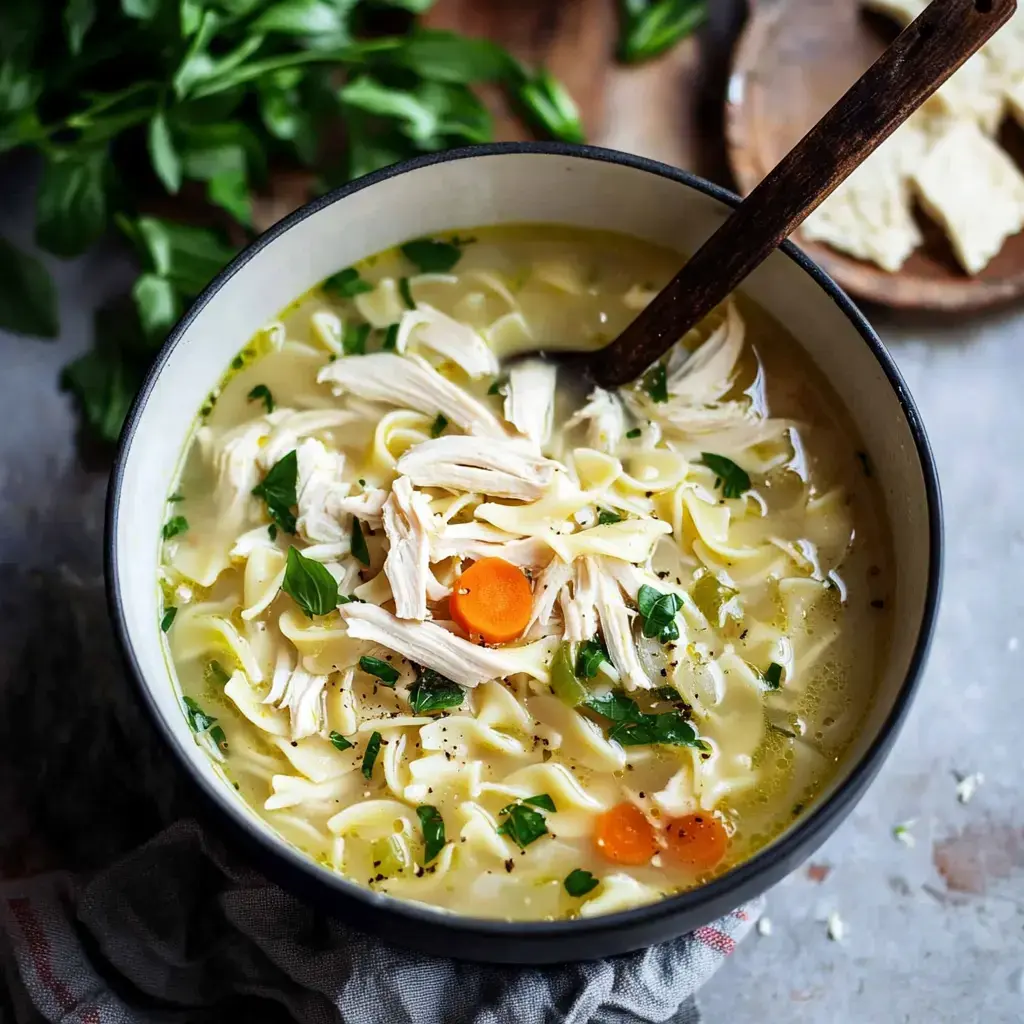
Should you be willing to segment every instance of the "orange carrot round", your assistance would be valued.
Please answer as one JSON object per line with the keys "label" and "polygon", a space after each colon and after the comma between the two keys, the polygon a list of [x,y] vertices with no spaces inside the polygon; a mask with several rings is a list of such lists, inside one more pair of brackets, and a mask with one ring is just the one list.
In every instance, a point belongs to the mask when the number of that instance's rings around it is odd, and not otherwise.
{"label": "orange carrot round", "polygon": [[698,873],[709,871],[723,859],[729,844],[729,835],[724,825],[718,818],[706,813],[695,813],[671,820],[665,828],[665,843],[667,855],[677,864]]}
{"label": "orange carrot round", "polygon": [[607,859],[616,863],[631,866],[644,865],[659,851],[653,828],[639,808],[629,802],[616,805],[598,817],[594,834],[594,842],[599,852]]}
{"label": "orange carrot round", "polygon": [[527,628],[532,612],[532,593],[529,581],[518,567],[500,558],[487,556],[473,563],[456,581],[449,602],[450,615],[470,636],[479,636],[485,643],[506,643],[516,638]]}

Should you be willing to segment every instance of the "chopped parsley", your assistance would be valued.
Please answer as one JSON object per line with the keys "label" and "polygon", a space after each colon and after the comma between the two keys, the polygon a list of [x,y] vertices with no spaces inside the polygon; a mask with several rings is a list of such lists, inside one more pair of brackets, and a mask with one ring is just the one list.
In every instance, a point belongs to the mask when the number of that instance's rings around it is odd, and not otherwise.
{"label": "chopped parsley", "polygon": [[338,583],[325,566],[311,558],[305,557],[296,547],[289,547],[282,590],[294,600],[308,617],[326,615],[338,606]]}
{"label": "chopped parsley", "polygon": [[374,290],[374,286],[361,278],[359,273],[353,266],[342,270],[330,276],[324,280],[321,287],[325,290],[341,298],[349,298]]}
{"label": "chopped parsley", "polygon": [[359,562],[368,567],[370,564],[370,557],[360,522],[358,518],[353,517],[350,549],[352,554]]}
{"label": "chopped parsley", "polygon": [[412,295],[408,277],[400,277],[398,281],[398,291],[406,307],[411,310],[416,309],[416,303]]}
{"label": "chopped parsley", "polygon": [[[524,801],[507,805],[498,813],[506,819],[497,829],[498,834],[506,836],[523,849],[548,832],[545,816]],[[532,802],[538,798],[529,798]]]}
{"label": "chopped parsley", "polygon": [[268,525],[268,534],[271,541],[276,541],[278,532],[278,528],[275,522]]}
{"label": "chopped parsley", "polygon": [[415,683],[409,691],[409,700],[413,713],[417,715],[461,706],[465,696],[463,688],[458,684],[432,669],[421,668]]}
{"label": "chopped parsley", "polygon": [[168,607],[162,617],[160,627],[162,632],[167,633],[174,621],[178,609],[175,607]]}
{"label": "chopped parsley", "polygon": [[642,387],[654,403],[666,403],[669,399],[667,387],[667,372],[664,363],[659,363],[648,371],[642,379]]}
{"label": "chopped parsley", "polygon": [[374,764],[381,748],[382,738],[379,731],[374,731],[371,735],[364,753],[361,770],[365,778],[371,779],[373,771]]}
{"label": "chopped parsley", "polygon": [[421,805],[416,808],[423,832],[425,845],[424,858],[424,865],[429,864],[441,851],[446,844],[445,824],[442,815],[435,806]]}
{"label": "chopped parsley", "polygon": [[575,674],[579,679],[594,678],[597,674],[601,664],[608,659],[607,651],[601,639],[596,637],[581,644],[577,651],[575,663]]}
{"label": "chopped parsley", "polygon": [[653,714],[641,712],[636,702],[621,691],[612,691],[603,695],[592,697],[585,702],[586,707],[613,723],[608,733],[608,738],[617,741],[623,746],[633,746],[657,744],[694,747],[704,749],[705,743],[698,737],[694,728],[679,710]]}
{"label": "chopped parsley", "polygon": [[771,690],[776,690],[780,688],[783,674],[783,668],[779,663],[772,662],[767,669],[761,676],[765,686]]}
{"label": "chopped parsley", "polygon": [[723,496],[728,499],[741,497],[751,486],[751,479],[745,470],[730,459],[713,453],[702,452],[701,462],[716,474],[715,487],[721,486]]}
{"label": "chopped parsley", "polygon": [[523,803],[539,807],[551,812],[556,812],[556,807],[554,801],[548,794],[541,794],[523,799]]}
{"label": "chopped parsley", "polygon": [[506,382],[507,384],[506,378],[500,377],[495,379],[489,387],[487,393],[489,395],[503,395]]}
{"label": "chopped parsley", "polygon": [[406,258],[417,266],[422,273],[446,273],[452,269],[461,258],[462,252],[458,244],[424,238],[412,241],[401,246],[400,250]]}
{"label": "chopped parsley", "polygon": [[258,384],[249,392],[247,397],[248,401],[263,401],[267,414],[274,412],[275,403],[271,392],[265,384]]}
{"label": "chopped parsley", "polygon": [[183,501],[186,497],[180,492],[175,492],[167,498],[168,503],[177,503]]}
{"label": "chopped parsley", "polygon": [[279,528],[290,534],[296,533],[296,517],[291,510],[297,503],[297,452],[293,449],[272,466],[261,483],[251,490],[253,495],[264,500],[270,517]]}
{"label": "chopped parsley", "polygon": [[393,687],[399,678],[399,672],[387,662],[377,658],[363,655],[359,660],[359,667],[365,672],[377,678],[386,686]]}
{"label": "chopped parsley", "polygon": [[217,718],[207,714],[196,701],[188,696],[183,696],[183,704],[187,720],[190,728],[197,737],[207,736],[222,751],[227,749],[227,741],[223,730],[217,722]]}
{"label": "chopped parsley", "polygon": [[162,529],[162,536],[164,540],[168,540],[188,530],[189,526],[188,520],[184,516],[178,515],[168,520],[164,525]]}
{"label": "chopped parsley", "polygon": [[430,434],[431,438],[438,438],[449,425],[449,421],[443,414],[439,413],[431,427]]}
{"label": "chopped parsley", "polygon": [[642,436],[642,432],[641,428],[633,428],[626,432],[625,437],[628,439],[636,439]]}
{"label": "chopped parsley", "polygon": [[366,355],[366,345],[371,329],[371,325],[367,323],[357,324],[347,323],[344,328],[342,340],[342,348],[345,355]]}
{"label": "chopped parsley", "polygon": [[611,510],[605,509],[600,509],[598,516],[598,525],[607,525],[617,523],[623,521],[623,517],[619,514]]}
{"label": "chopped parsley", "polygon": [[329,739],[331,743],[337,750],[342,751],[352,748],[355,745],[342,735],[336,731],[331,731],[329,735]]}
{"label": "chopped parsley", "polygon": [[577,897],[582,897],[598,886],[599,880],[586,870],[577,868],[570,872],[563,882],[564,887],[570,896]]}
{"label": "chopped parsley", "polygon": [[399,323],[392,323],[387,327],[382,344],[382,351],[394,351],[397,346],[397,339],[399,328]]}
{"label": "chopped parsley", "polygon": [[682,606],[682,599],[674,593],[662,593],[645,584],[638,589],[637,606],[643,621],[643,633],[646,637],[659,639],[663,643],[679,639],[680,634],[676,620],[676,616]]}

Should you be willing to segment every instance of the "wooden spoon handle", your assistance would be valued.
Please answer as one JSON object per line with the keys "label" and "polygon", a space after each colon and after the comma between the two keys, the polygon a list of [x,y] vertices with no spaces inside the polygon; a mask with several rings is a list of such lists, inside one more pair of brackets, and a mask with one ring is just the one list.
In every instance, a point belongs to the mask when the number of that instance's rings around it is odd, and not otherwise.
{"label": "wooden spoon handle", "polygon": [[872,66],[779,163],[616,340],[593,357],[591,376],[602,387],[619,386],[635,379],[731,293],[863,161],[1014,14],[1017,0],[934,0],[918,19],[905,29]]}

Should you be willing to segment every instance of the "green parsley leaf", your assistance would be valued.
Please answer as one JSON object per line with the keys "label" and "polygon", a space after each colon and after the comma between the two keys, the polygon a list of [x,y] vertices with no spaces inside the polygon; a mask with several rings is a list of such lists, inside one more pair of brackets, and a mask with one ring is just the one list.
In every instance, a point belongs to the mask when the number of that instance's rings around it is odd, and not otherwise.
{"label": "green parsley leaf", "polygon": [[440,436],[450,423],[444,415],[439,413],[431,427],[430,434],[432,438],[436,438]]}
{"label": "green parsley leaf", "polygon": [[185,695],[183,702],[186,718],[190,728],[197,737],[208,736],[219,750],[224,751],[227,747],[227,741],[222,727],[217,724],[217,718],[207,714],[195,700]]}
{"label": "green parsley leaf", "polygon": [[75,56],[81,53],[84,37],[95,20],[95,9],[93,0],[68,0],[64,15],[64,20],[69,52]]}
{"label": "green parsley leaf", "polygon": [[387,327],[382,345],[382,351],[393,351],[396,349],[399,327],[399,323],[393,323]]}
{"label": "green parsley leaf", "polygon": [[461,706],[464,700],[465,692],[461,686],[439,673],[429,668],[420,668],[416,681],[409,691],[409,701],[414,714],[419,715]]}
{"label": "green parsley leaf", "polygon": [[41,262],[0,237],[0,328],[21,334],[55,339],[59,333],[59,324],[56,292],[50,274]]}
{"label": "green parsley leaf", "polygon": [[640,587],[637,600],[638,608],[643,620],[643,635],[650,638],[656,637],[663,643],[678,639],[680,635],[675,619],[682,606],[682,600],[677,594],[671,593],[664,594],[645,584]]}
{"label": "green parsley leaf", "polygon": [[694,728],[679,710],[655,714],[649,714],[642,712],[636,702],[620,691],[612,691],[607,694],[591,698],[585,702],[585,706],[613,723],[607,736],[625,746],[661,744],[702,748],[703,741],[699,739]]}
{"label": "green parsley leaf", "polygon": [[398,291],[406,307],[411,310],[416,309],[416,303],[412,295],[408,278],[403,276],[398,279]]}
{"label": "green parsley leaf", "polygon": [[489,387],[487,393],[489,395],[503,395],[504,391],[503,390],[507,382],[506,378],[496,378]]}
{"label": "green parsley leaf", "polygon": [[663,53],[694,32],[708,17],[708,5],[706,0],[625,0],[622,6],[622,20],[618,48],[619,59],[626,63],[637,63],[651,59]]}
{"label": "green parsley leaf", "polygon": [[448,273],[460,260],[462,253],[460,245],[424,238],[412,241],[401,246],[400,250],[407,259],[418,267],[421,273]]}
{"label": "green parsley leaf", "polygon": [[367,546],[362,530],[361,524],[359,519],[353,517],[350,548],[352,554],[359,562],[368,567],[370,564],[370,558]]}
{"label": "green parsley leaf", "polygon": [[369,780],[372,776],[374,764],[380,750],[382,741],[382,737],[380,732],[374,731],[371,735],[367,744],[362,761],[362,774]]}
{"label": "green parsley leaf", "polygon": [[298,472],[296,451],[292,450],[275,463],[267,473],[263,481],[252,490],[253,495],[265,501],[268,513],[274,522],[287,533],[292,534],[296,533],[296,518],[291,509],[298,503],[296,490]]}
{"label": "green parsley leaf", "polygon": [[775,690],[779,689],[781,685],[783,673],[783,668],[779,663],[772,662],[764,673],[762,673],[762,679],[765,685],[768,689]]}
{"label": "green parsley leaf", "polygon": [[207,179],[207,199],[214,205],[228,212],[238,222],[247,227],[252,226],[252,206],[247,175],[243,167],[229,167],[211,176]]}
{"label": "green parsley leaf", "polygon": [[667,371],[664,363],[660,363],[648,370],[642,379],[642,387],[654,403],[667,403],[669,398],[667,387]]}
{"label": "green parsley leaf", "polygon": [[183,516],[179,515],[173,517],[166,522],[162,529],[162,536],[164,540],[168,540],[188,530],[189,526],[188,520]]}
{"label": "green parsley leaf", "polygon": [[597,674],[602,662],[609,660],[606,648],[602,640],[596,637],[581,644],[577,651],[575,663],[575,674],[579,679],[594,678]]}
{"label": "green parsley leaf", "polygon": [[399,678],[400,674],[395,668],[385,661],[369,656],[362,656],[359,660],[359,667],[365,672],[377,678],[386,686],[393,687]]}
{"label": "green parsley leaf", "polygon": [[108,216],[105,181],[105,174],[109,166],[108,153],[103,149],[79,149],[74,151],[61,151],[50,158],[45,167],[37,195],[36,241],[41,248],[65,258],[79,255],[100,238],[106,229]]}
{"label": "green parsley leaf", "polygon": [[621,691],[614,690],[607,693],[591,697],[584,702],[585,706],[602,716],[616,723],[631,722],[638,722],[642,720],[643,716],[636,702]]}
{"label": "green parsley leaf", "polygon": [[607,525],[617,523],[623,521],[623,517],[619,514],[611,510],[605,509],[600,509],[598,516],[598,525]]}
{"label": "green parsley leaf", "polygon": [[506,819],[497,829],[498,834],[506,836],[523,849],[548,832],[546,821],[543,814],[521,802],[505,806],[498,814]]}
{"label": "green parsley leaf", "polygon": [[249,402],[262,400],[268,414],[273,412],[275,405],[273,397],[271,392],[267,386],[263,384],[258,384],[249,392],[247,397]]}
{"label": "green parsley leaf", "polygon": [[136,281],[132,289],[132,297],[143,332],[149,337],[155,339],[162,339],[179,317],[180,307],[177,293],[171,281],[154,273],[144,273]]}
{"label": "green parsley leaf", "polygon": [[338,587],[337,582],[325,566],[311,558],[304,556],[296,547],[290,547],[288,552],[284,578],[281,589],[292,598],[309,618],[329,614],[338,604]]}
{"label": "green parsley leaf", "polygon": [[329,735],[329,740],[336,749],[342,751],[352,748],[355,745],[338,732],[332,730]]}
{"label": "green parsley leaf", "polygon": [[179,190],[182,182],[182,165],[180,156],[175,147],[172,135],[165,113],[161,110],[154,114],[149,124],[148,135],[148,151],[154,170],[168,192],[175,195]]}
{"label": "green parsley leaf", "polygon": [[501,80],[508,77],[513,66],[510,57],[501,47],[486,39],[463,37],[450,32],[421,30],[413,33],[389,56],[390,60],[431,81],[461,84]]}
{"label": "green parsley leaf", "polygon": [[322,289],[341,298],[351,298],[357,295],[369,292],[374,290],[374,286],[362,279],[357,269],[353,267],[348,267],[326,278],[321,285]]}
{"label": "green parsley leaf", "polygon": [[446,844],[445,824],[442,815],[435,806],[421,805],[416,808],[423,832],[425,844],[424,859],[424,865],[428,864],[439,854]]}
{"label": "green parsley leaf", "polygon": [[167,502],[170,503],[177,503],[183,501],[185,497],[181,492],[175,492],[168,497]]}
{"label": "green parsley leaf", "polygon": [[366,345],[371,329],[371,325],[367,323],[360,324],[346,323],[344,329],[342,341],[342,347],[345,355],[364,355],[366,351]]}
{"label": "green parsley leaf", "polygon": [[268,526],[268,534],[271,541],[276,541],[278,533],[278,529],[277,524],[272,522]]}
{"label": "green parsley leaf", "polygon": [[636,439],[642,436],[642,432],[641,428],[634,428],[626,432],[625,437],[628,439]]}
{"label": "green parsley leaf", "polygon": [[162,617],[160,627],[162,632],[167,633],[172,625],[178,610],[176,607],[168,607]]}
{"label": "green parsley leaf", "polygon": [[535,796],[524,798],[522,802],[529,805],[536,806],[551,812],[556,812],[556,807],[554,801],[548,794],[540,794]]}
{"label": "green parsley leaf", "polygon": [[721,486],[723,496],[728,499],[741,497],[751,486],[751,479],[745,470],[730,459],[716,454],[703,452],[701,458],[702,463],[709,468],[716,474],[715,487]]}
{"label": "green parsley leaf", "polygon": [[582,143],[586,141],[578,108],[567,90],[545,69],[532,76],[525,76],[519,81],[515,91],[515,97],[526,119],[542,131],[557,139],[572,143]]}
{"label": "green parsley leaf", "polygon": [[581,897],[587,894],[599,885],[599,880],[586,870],[576,868],[564,879],[563,886],[570,896]]}

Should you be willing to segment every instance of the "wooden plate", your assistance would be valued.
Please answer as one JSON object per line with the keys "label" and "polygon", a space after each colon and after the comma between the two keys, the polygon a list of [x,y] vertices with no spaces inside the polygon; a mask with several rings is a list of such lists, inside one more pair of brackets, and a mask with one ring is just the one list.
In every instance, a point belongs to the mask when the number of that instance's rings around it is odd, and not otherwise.
{"label": "wooden plate", "polygon": [[[726,106],[726,131],[731,167],[742,195],[748,193],[877,57],[897,31],[887,20],[863,13],[856,0],[771,0],[756,4],[735,52]],[[941,229],[918,214],[925,241],[898,273],[890,273],[821,244],[795,239],[848,293],[894,307],[940,310],[975,310],[1006,302],[1024,294],[1024,232],[1010,238],[988,268],[971,278],[960,268]],[[1024,162],[1024,131],[1007,123],[1000,140],[1020,163]]]}

